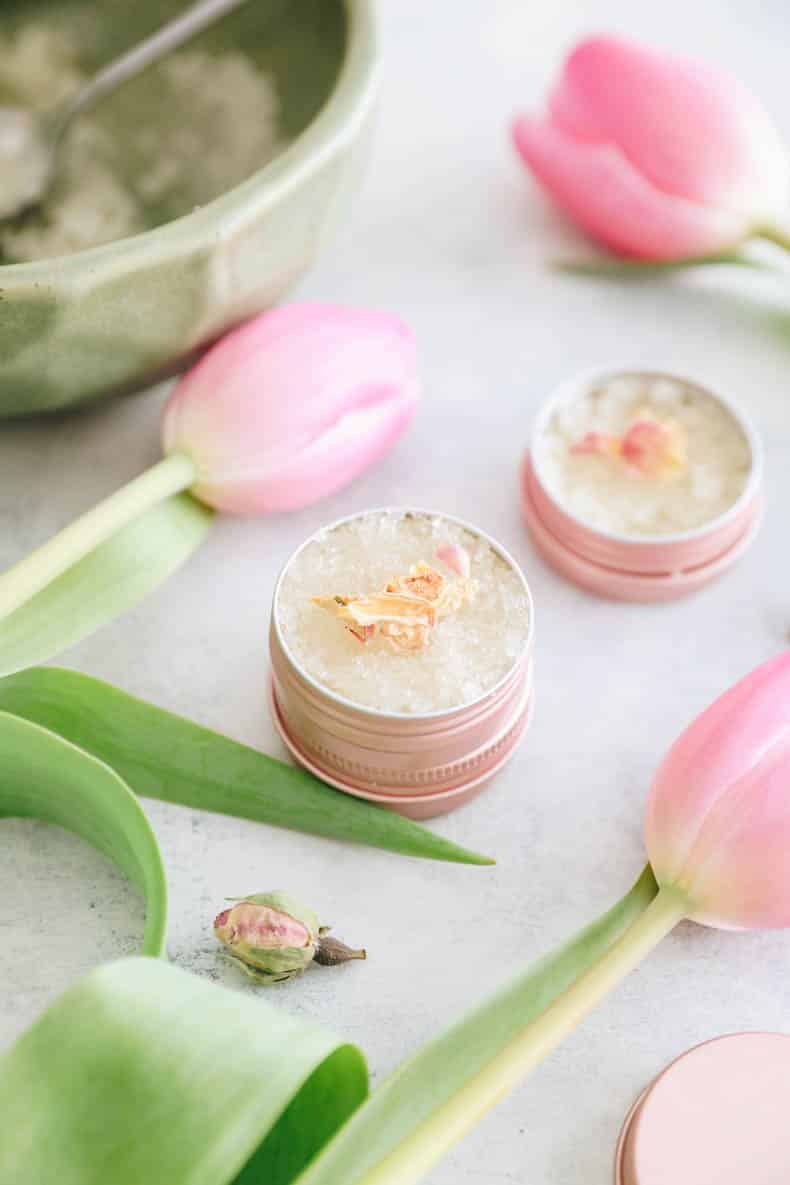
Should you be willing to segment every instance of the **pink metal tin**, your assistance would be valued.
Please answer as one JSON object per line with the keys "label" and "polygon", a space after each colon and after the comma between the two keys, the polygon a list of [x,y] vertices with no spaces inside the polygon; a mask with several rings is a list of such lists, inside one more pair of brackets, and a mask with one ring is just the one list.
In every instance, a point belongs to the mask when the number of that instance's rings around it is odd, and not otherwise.
{"label": "pink metal tin", "polygon": [[[665,601],[689,594],[718,576],[741,556],[756,534],[762,517],[762,446],[746,415],[729,401],[698,384],[654,370],[590,371],[562,386],[543,406],[533,428],[533,449],[524,458],[520,481],[522,508],[528,529],[538,551],[555,569],[575,583],[603,597],[633,601]],[[666,378],[705,392],[724,406],[740,426],[748,442],[752,459],[750,476],[740,497],[724,514],[696,529],[667,536],[628,536],[591,527],[559,505],[543,484],[534,446],[557,408],[580,397],[586,390],[603,381],[625,376]]]}
{"label": "pink metal tin", "polygon": [[[298,551],[286,564],[275,588],[270,633],[273,721],[294,758],[322,779],[344,791],[386,805],[413,818],[427,818],[453,809],[479,792],[511,756],[527,728],[531,713],[532,695],[531,680],[534,613],[528,587],[517,564],[504,549],[481,530],[451,516],[407,508],[402,513],[428,514],[456,523],[485,540],[509,564],[523,582],[529,599],[530,620],[528,638],[521,654],[505,677],[482,697],[461,707],[422,714],[385,713],[356,704],[321,685],[303,670],[290,653],[279,629],[277,603],[283,577]],[[344,519],[323,530],[329,530],[350,519]]]}
{"label": "pink metal tin", "polygon": [[615,1153],[615,1185],[785,1185],[790,1179],[790,1127],[786,1121],[790,1091],[790,1036],[777,1033],[742,1033],[722,1037],[693,1048],[672,1063],[638,1099],[627,1116]]}

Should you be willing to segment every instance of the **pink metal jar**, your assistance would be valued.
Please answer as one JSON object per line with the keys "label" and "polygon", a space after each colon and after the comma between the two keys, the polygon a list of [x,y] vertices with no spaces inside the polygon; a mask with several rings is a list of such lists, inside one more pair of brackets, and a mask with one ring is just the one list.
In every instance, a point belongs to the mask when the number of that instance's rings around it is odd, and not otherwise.
{"label": "pink metal jar", "polygon": [[[694,592],[729,568],[745,551],[757,532],[762,515],[762,445],[744,413],[723,397],[691,381],[654,370],[604,370],[585,373],[561,387],[543,406],[534,425],[531,450],[525,456],[520,477],[522,510],[534,545],[548,563],[568,579],[595,594],[612,599],[643,602],[668,601]],[[535,446],[559,406],[575,401],[601,382],[624,377],[666,379],[707,394],[723,406],[741,428],[751,450],[751,472],[740,497],[726,512],[700,527],[670,535],[630,536],[593,528],[559,504],[542,482]]]}
{"label": "pink metal jar", "polygon": [[[534,614],[529,588],[518,565],[501,546],[477,528],[450,516],[424,511],[398,508],[398,512],[438,517],[458,525],[485,541],[512,569],[523,583],[529,602],[529,631],[523,650],[506,675],[482,697],[459,707],[420,714],[388,713],[354,703],[312,679],[290,653],[279,626],[278,599],[285,574],[302,547],[289,559],[275,587],[270,632],[272,680],[271,708],[275,726],[296,761],[328,783],[351,794],[384,805],[416,820],[446,813],[477,795],[509,759],[530,723],[532,703],[532,649]],[[351,516],[321,530],[322,534],[359,516]],[[311,544],[313,535],[301,547]]]}

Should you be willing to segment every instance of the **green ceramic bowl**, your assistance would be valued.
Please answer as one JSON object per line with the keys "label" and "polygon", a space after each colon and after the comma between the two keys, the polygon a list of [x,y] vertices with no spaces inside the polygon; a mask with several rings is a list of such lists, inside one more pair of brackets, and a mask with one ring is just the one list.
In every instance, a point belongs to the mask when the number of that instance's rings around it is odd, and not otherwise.
{"label": "green ceramic bowl", "polygon": [[[336,219],[343,216],[358,175],[373,107],[376,57],[369,0],[252,0],[198,40],[208,50],[239,46],[274,77],[281,104],[281,127],[289,143],[277,157],[240,184],[199,209],[133,236],[56,259],[0,266],[0,416],[18,416],[67,407],[109,394],[130,391],[177,372],[205,345],[229,327],[275,303],[310,264]],[[55,10],[68,16],[72,28],[90,30],[92,53],[86,65],[94,67],[183,7],[186,0],[138,0],[120,5],[113,0],[4,0],[3,31],[30,20],[43,21]],[[146,84],[143,76],[106,101],[133,104],[133,87]]]}

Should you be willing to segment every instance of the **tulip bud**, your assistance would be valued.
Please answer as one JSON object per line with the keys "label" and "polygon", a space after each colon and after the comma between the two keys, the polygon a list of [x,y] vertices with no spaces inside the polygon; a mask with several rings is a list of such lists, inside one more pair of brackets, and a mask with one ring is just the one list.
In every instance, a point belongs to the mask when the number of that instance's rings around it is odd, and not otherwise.
{"label": "tulip bud", "polygon": [[724,252],[738,246],[748,236],[777,230],[784,218],[790,192],[790,163],[776,128],[757,99],[735,79],[697,62],[612,37],[586,39],[572,52],[551,95],[544,115],[519,117],[513,128],[514,140],[520,155],[555,201],[589,235],[618,253],[648,260],[679,260]]}
{"label": "tulip bud", "polygon": [[697,921],[727,929],[790,927],[790,650],[757,668],[714,702],[677,739],[657,771],[649,794],[645,831],[648,854],[659,885],[679,888],[689,901],[688,916]]}
{"label": "tulip bud", "polygon": [[178,384],[164,409],[163,444],[166,453],[187,454],[197,471],[191,491],[211,507],[242,514],[260,514],[301,508],[345,486],[393,445],[412,418],[418,391],[413,334],[400,320],[388,314],[327,305],[305,304],[282,307],[266,313],[225,336]]}
{"label": "tulip bud", "polygon": [[228,956],[252,978],[263,984],[285,981],[305,970],[314,961],[327,967],[354,959],[366,959],[366,951],[350,949],[340,942],[326,936],[328,928],[321,926],[315,914],[283,892],[271,891],[237,899],[234,905],[218,914],[214,921],[215,936],[232,953]]}

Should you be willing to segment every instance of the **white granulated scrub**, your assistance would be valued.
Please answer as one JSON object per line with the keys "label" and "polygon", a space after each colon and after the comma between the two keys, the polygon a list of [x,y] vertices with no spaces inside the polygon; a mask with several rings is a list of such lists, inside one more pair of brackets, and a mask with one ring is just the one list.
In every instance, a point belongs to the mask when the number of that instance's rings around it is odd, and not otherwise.
{"label": "white granulated scrub", "polygon": [[575,398],[559,404],[534,443],[534,463],[542,486],[564,510],[598,530],[629,536],[667,536],[701,527],[727,512],[741,495],[751,474],[753,460],[749,439],[733,413],[710,393],[690,383],[650,374],[626,374],[603,378]]}
{"label": "white granulated scrub", "polygon": [[484,695],[505,676],[525,649],[530,627],[530,598],[523,578],[513,565],[484,539],[451,520],[416,512],[376,511],[352,519],[319,533],[297,553],[282,576],[275,611],[281,636],[293,659],[312,679],[356,704],[386,712],[416,714],[463,706]]}
{"label": "white granulated scrub", "polygon": [[[189,212],[248,178],[281,151],[278,98],[272,81],[239,49],[214,54],[187,46],[150,68],[144,75],[75,120],[64,142],[54,185],[39,213],[0,226],[0,262],[17,262],[63,256],[136,233]],[[86,82],[90,74],[81,68],[78,41],[63,29],[35,23],[14,34],[0,34],[0,104],[40,110],[52,109]]]}

